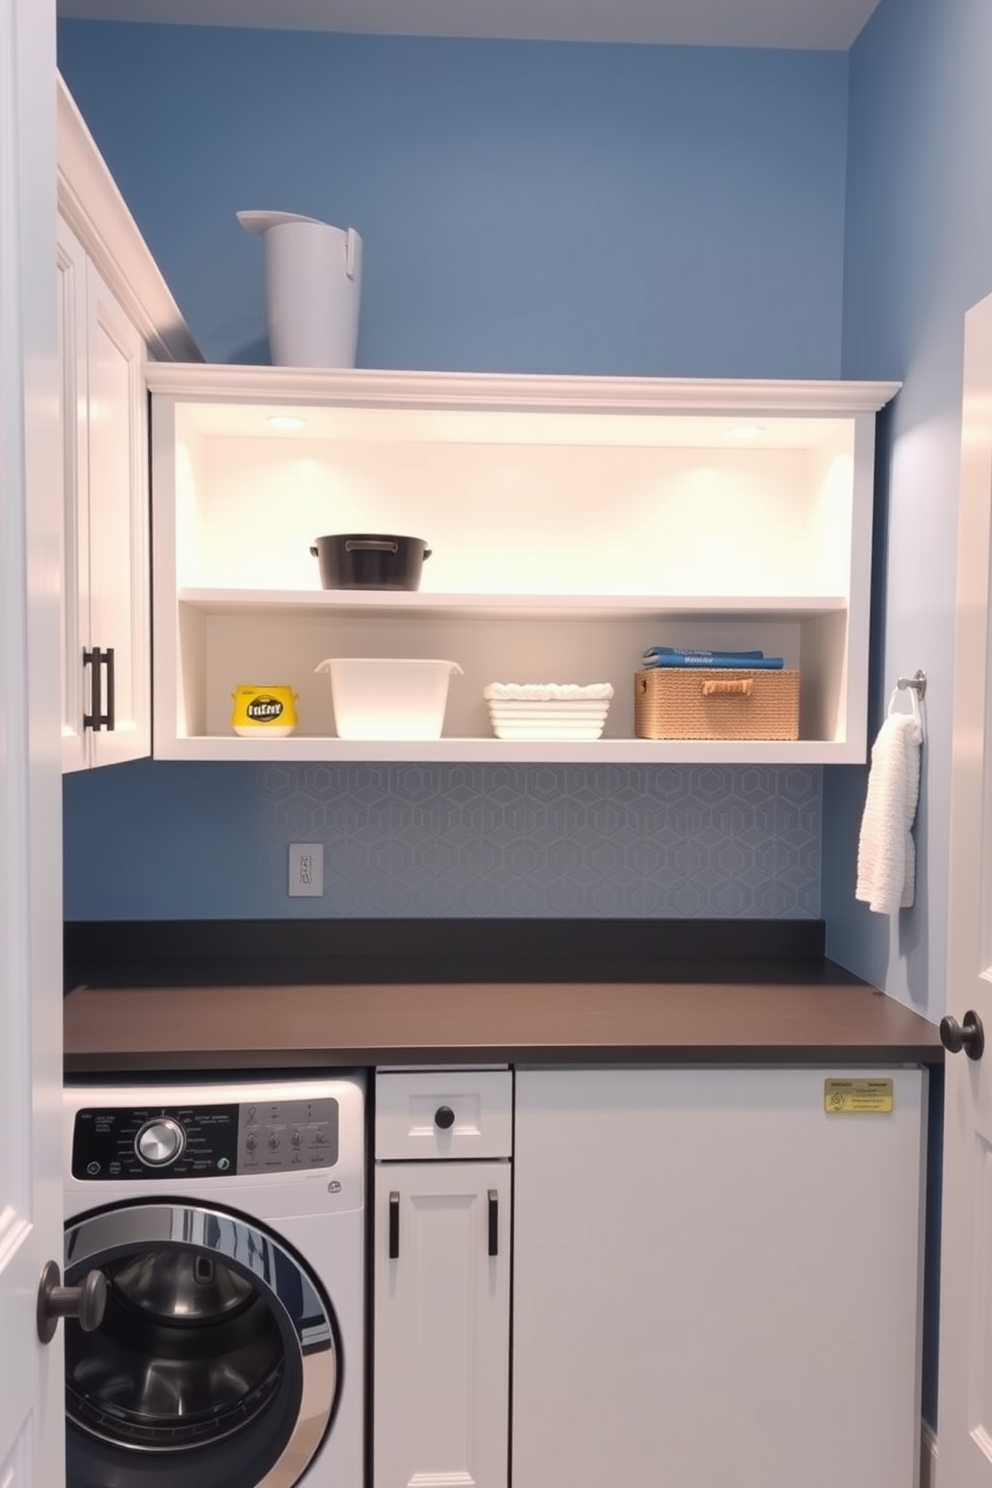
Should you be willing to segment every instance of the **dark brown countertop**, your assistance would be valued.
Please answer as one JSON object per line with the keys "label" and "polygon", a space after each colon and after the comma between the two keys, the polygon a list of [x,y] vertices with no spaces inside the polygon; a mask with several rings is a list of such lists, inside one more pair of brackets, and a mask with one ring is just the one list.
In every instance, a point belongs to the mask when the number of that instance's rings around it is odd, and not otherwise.
{"label": "dark brown countertop", "polygon": [[940,1063],[944,1055],[935,1025],[829,961],[802,961],[769,967],[672,966],[659,980],[509,981],[77,987],[65,999],[65,1065],[67,1074],[389,1064],[718,1062],[723,1063]]}

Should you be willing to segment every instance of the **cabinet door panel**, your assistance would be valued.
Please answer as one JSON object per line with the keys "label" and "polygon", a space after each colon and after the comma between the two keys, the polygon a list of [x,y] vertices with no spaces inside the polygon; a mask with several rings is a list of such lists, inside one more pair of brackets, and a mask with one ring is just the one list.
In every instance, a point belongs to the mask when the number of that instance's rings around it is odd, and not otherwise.
{"label": "cabinet door panel", "polygon": [[[921,1209],[925,1083],[920,1070],[680,1070],[517,1072],[515,1138],[513,1488],[601,1488],[604,1483],[670,1483],[682,1488],[832,1487],[843,1480],[883,1488],[908,1488],[915,1480],[919,1435]],[[893,1077],[895,1110],[887,1113],[826,1114],[824,1079],[845,1074]]]}
{"label": "cabinet door panel", "polygon": [[142,757],[150,752],[148,510],[146,414],[143,382],[144,348],[141,338],[91,263],[88,275],[89,294],[88,360],[91,646],[114,650],[115,729],[93,734],[93,764],[103,764]]}
{"label": "cabinet door panel", "polygon": [[88,643],[89,589],[89,533],[87,493],[88,465],[86,361],[87,335],[87,261],[84,248],[59,216],[57,244],[57,306],[61,378],[60,391],[60,426],[62,433],[63,505],[60,598],[62,625],[61,670],[61,718],[63,771],[83,769],[89,762],[88,738],[82,724],[88,697],[88,680],[84,677],[83,652]]}
{"label": "cabinet door panel", "polygon": [[[436,1162],[417,1164],[381,1164],[376,1167],[374,1415],[374,1486],[385,1488],[505,1488],[507,1480],[509,1359],[508,1354],[510,1249],[510,1170],[508,1162]],[[490,1255],[491,1193],[495,1199],[497,1255]],[[393,1200],[394,1257],[390,1258],[390,1196]]]}

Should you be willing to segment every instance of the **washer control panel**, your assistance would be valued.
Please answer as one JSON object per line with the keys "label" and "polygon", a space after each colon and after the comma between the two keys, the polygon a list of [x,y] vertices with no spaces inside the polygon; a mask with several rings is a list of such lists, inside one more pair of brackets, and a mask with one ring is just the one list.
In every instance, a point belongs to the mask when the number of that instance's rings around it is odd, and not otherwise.
{"label": "washer control panel", "polygon": [[167,1106],[85,1108],[76,1112],[73,1136],[72,1177],[84,1181],[231,1176],[333,1167],[338,1159],[338,1101],[330,1096],[311,1100],[304,1099]]}

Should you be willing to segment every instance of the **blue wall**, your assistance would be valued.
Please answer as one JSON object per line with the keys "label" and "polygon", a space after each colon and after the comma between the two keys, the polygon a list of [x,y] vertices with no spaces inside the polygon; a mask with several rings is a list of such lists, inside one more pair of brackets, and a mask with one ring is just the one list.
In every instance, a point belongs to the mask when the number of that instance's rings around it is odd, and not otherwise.
{"label": "blue wall", "polygon": [[[468,874],[468,902],[501,914],[529,886],[534,913],[824,913],[829,954],[935,1019],[944,1011],[955,532],[964,311],[992,289],[992,126],[992,9],[987,0],[883,0],[848,56],[342,38],[64,23],[59,63],[208,360],[265,358],[261,253],[232,218],[239,207],[283,207],[358,226],[367,248],[360,363],[404,367],[677,375],[896,378],[905,388],[880,425],[873,703],[876,726],[895,676],[923,666],[929,674],[916,907],[891,922],[853,901],[856,849],[866,770],[850,767],[823,771],[822,885],[814,881],[820,804],[818,772],[808,772],[799,806],[789,772],[617,772],[606,781],[559,772],[544,799],[531,771],[498,781],[456,769],[431,775],[426,806],[403,769],[368,780],[360,769],[325,779],[288,771],[276,786],[248,767],[133,766],[66,781],[67,913],[85,916],[310,912],[283,898],[285,842],[303,834],[326,841],[341,893],[320,912],[442,913],[467,840],[494,844],[490,865]],[[940,1172],[932,1161],[924,1414],[936,1420],[936,1233]],[[556,816],[561,791],[589,795],[571,817]],[[687,870],[704,889],[679,901]],[[800,855],[776,862],[797,831]]]}
{"label": "blue wall", "polygon": [[[445,41],[65,21],[60,28],[60,68],[207,359],[266,360],[261,248],[234,220],[244,207],[292,209],[357,227],[366,242],[359,364],[373,366],[574,373],[829,378],[839,376],[848,58],[838,54]],[[66,779],[66,915],[76,918],[349,914],[701,915],[815,917],[819,912],[821,771],[574,770],[493,772],[434,769],[425,800],[412,795],[408,770],[375,771],[373,809],[352,814],[368,785],[367,770],[283,771],[283,811],[269,799],[266,773],[243,767],[150,764]],[[322,901],[286,898],[286,841],[324,840],[330,872]]]}
{"label": "blue wall", "polygon": [[[957,502],[960,455],[963,323],[966,310],[992,291],[992,89],[988,87],[988,60],[992,55],[992,9],[987,0],[883,0],[851,52],[843,346],[844,376],[902,378],[905,387],[881,424],[876,536],[877,579],[873,703],[877,723],[895,678],[923,666],[928,675],[922,786],[916,829],[918,863],[916,904],[894,919],[873,915],[852,897],[865,771],[824,771],[823,909],[829,954],[936,1021],[946,1009],[950,778]],[[926,1419],[936,1424],[942,1082],[932,1088],[930,1159],[928,1177],[923,1409]]]}
{"label": "blue wall", "polygon": [[905,385],[882,426],[876,545],[879,573],[873,700],[876,723],[896,677],[923,668],[929,677],[922,787],[916,830],[918,864],[916,905],[893,919],[873,914],[852,899],[857,836],[866,772],[825,770],[823,914],[827,922],[828,953],[936,1021],[946,1009],[951,710],[964,314],[992,289],[992,101],[987,65],[992,53],[992,9],[987,0],[883,0],[851,52],[843,349],[843,376],[902,379]]}
{"label": "blue wall", "polygon": [[845,55],[388,38],[75,21],[59,26],[59,66],[208,361],[266,360],[261,246],[234,221],[239,208],[295,210],[359,229],[366,243],[359,364],[378,367],[607,374],[826,377],[839,375],[847,89]]}

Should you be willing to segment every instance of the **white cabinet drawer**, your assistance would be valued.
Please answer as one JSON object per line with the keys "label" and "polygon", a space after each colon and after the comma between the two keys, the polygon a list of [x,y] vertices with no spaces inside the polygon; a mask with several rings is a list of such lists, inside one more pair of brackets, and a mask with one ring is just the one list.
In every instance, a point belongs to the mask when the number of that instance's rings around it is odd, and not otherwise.
{"label": "white cabinet drawer", "polygon": [[499,1158],[511,1156],[512,1132],[512,1075],[509,1070],[460,1072],[445,1070],[436,1072],[378,1073],[376,1081],[375,1155],[377,1159]]}

